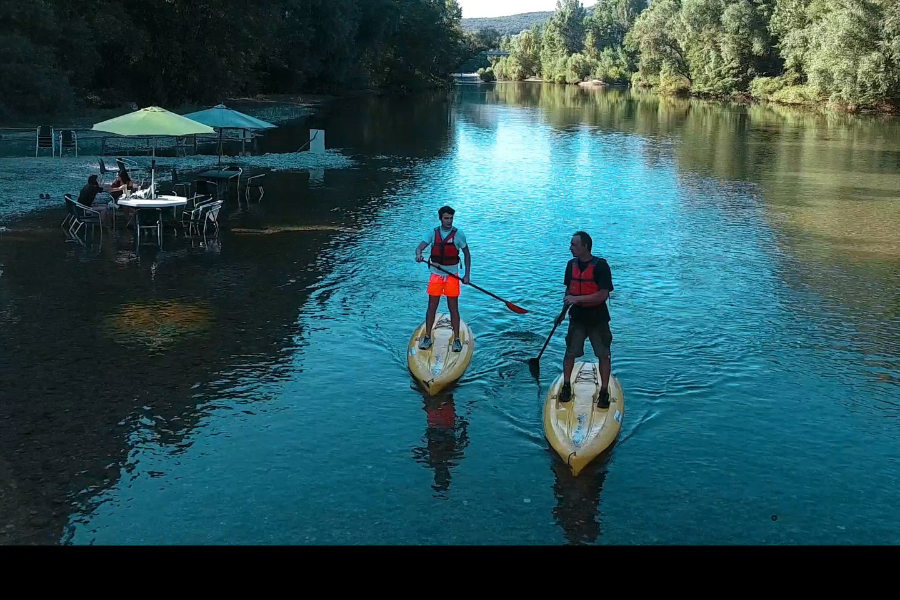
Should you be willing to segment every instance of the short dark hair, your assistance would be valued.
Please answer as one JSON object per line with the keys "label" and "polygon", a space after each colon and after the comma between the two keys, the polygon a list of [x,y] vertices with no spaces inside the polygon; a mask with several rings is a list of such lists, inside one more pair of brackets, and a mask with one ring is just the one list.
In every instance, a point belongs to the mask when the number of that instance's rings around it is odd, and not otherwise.
{"label": "short dark hair", "polygon": [[98,185],[98,179],[97,175],[93,174],[88,177],[88,184],[91,185]]}
{"label": "short dark hair", "polygon": [[592,250],[592,239],[589,234],[583,231],[577,231],[573,236],[579,236],[582,243],[588,250]]}
{"label": "short dark hair", "polygon": [[443,206],[438,210],[439,218],[441,218],[445,214],[450,214],[451,216],[455,214],[455,210],[449,206]]}

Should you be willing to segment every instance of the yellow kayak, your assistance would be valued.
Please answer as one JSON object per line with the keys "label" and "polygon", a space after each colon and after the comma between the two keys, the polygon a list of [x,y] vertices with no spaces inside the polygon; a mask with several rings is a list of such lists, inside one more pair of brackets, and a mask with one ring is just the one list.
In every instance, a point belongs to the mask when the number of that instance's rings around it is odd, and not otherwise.
{"label": "yellow kayak", "polygon": [[619,433],[624,412],[624,394],[619,381],[611,373],[608,385],[610,404],[608,408],[597,407],[600,390],[599,364],[578,361],[574,366],[571,378],[572,398],[567,402],[561,403],[556,400],[562,385],[562,373],[557,377],[547,394],[543,411],[544,433],[553,448],[576,476],[595,458],[611,446]]}
{"label": "yellow kayak", "polygon": [[454,337],[449,314],[437,313],[432,331],[432,346],[426,350],[419,349],[419,344],[425,333],[425,322],[421,324],[412,335],[409,343],[407,356],[409,369],[413,376],[428,393],[436,394],[460,378],[469,366],[474,350],[474,335],[464,320],[460,319],[460,340],[462,344],[462,352],[452,352],[452,345]]}

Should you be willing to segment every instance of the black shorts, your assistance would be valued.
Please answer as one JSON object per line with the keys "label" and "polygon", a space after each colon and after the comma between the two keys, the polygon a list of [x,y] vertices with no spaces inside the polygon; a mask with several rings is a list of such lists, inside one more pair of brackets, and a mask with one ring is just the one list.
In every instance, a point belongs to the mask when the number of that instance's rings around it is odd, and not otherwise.
{"label": "black shorts", "polygon": [[600,359],[609,358],[611,342],[613,337],[608,322],[586,323],[575,320],[570,320],[566,340],[566,358],[578,358],[584,356],[584,342],[589,338],[595,355]]}

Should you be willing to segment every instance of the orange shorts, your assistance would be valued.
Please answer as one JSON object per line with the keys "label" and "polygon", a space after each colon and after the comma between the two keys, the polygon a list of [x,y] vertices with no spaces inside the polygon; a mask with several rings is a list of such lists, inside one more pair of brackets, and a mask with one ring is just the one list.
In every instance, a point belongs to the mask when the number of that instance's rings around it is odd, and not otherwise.
{"label": "orange shorts", "polygon": [[457,277],[451,276],[442,276],[432,273],[429,280],[427,291],[429,296],[439,296],[443,295],[449,298],[458,298],[460,295],[460,281]]}

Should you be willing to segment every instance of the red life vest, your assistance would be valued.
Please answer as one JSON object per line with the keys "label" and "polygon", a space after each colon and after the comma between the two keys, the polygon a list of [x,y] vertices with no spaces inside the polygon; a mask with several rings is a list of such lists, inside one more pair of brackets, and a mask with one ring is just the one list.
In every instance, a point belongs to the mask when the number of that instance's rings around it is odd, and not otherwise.
{"label": "red life vest", "polygon": [[457,265],[460,261],[459,252],[454,243],[455,239],[456,227],[452,228],[450,233],[445,240],[441,240],[440,227],[435,227],[435,236],[432,247],[430,261],[436,264],[443,265]]}
{"label": "red life vest", "polygon": [[455,408],[453,403],[448,403],[434,409],[427,410],[427,424],[429,428],[432,428],[448,430],[453,429],[456,423],[456,417]]}
{"label": "red life vest", "polygon": [[599,257],[594,257],[583,271],[580,268],[578,259],[576,258],[571,261],[572,266],[571,279],[568,292],[572,296],[589,295],[599,292],[599,288],[594,279],[594,270],[600,259]]}

